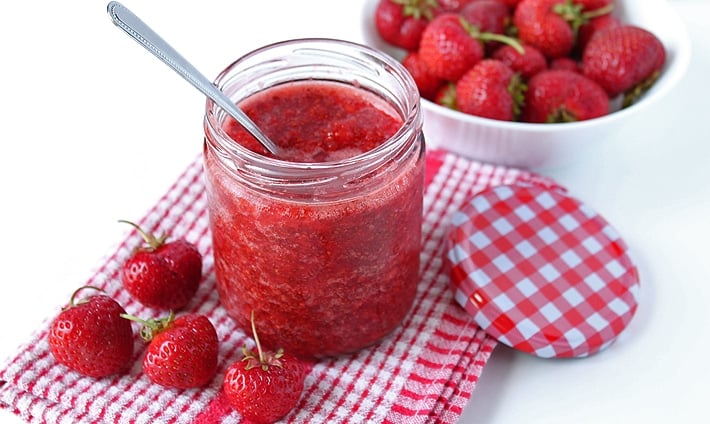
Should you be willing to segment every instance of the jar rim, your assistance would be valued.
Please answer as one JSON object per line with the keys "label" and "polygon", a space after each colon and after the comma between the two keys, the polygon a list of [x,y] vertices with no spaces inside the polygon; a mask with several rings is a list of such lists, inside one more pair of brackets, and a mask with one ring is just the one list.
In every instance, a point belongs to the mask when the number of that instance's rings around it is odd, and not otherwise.
{"label": "jar rim", "polygon": [[[405,104],[397,109],[402,115],[402,124],[394,134],[373,149],[348,157],[330,161],[318,162],[294,162],[268,156],[252,151],[229,137],[222,126],[227,114],[210,99],[206,99],[205,130],[214,135],[209,142],[218,143],[218,147],[225,155],[236,156],[252,166],[261,169],[278,169],[281,176],[286,177],[292,174],[301,178],[304,172],[308,172],[310,178],[320,179],[333,173],[344,174],[357,171],[365,163],[376,163],[383,162],[397,152],[400,146],[398,142],[414,129],[421,130],[420,101],[415,82],[409,73],[400,62],[383,52],[362,44],[333,38],[299,38],[272,43],[254,50],[240,57],[224,69],[213,82],[222,91],[237,67],[250,61],[257,61],[261,55],[279,49],[294,52],[317,48],[321,50],[328,47],[336,54],[344,55],[341,50],[350,48],[371,61],[365,64],[365,59],[359,59],[359,64],[372,69],[373,63],[380,65],[375,71],[384,70],[409,91],[405,99],[401,99]],[[265,86],[257,91],[269,88]]]}

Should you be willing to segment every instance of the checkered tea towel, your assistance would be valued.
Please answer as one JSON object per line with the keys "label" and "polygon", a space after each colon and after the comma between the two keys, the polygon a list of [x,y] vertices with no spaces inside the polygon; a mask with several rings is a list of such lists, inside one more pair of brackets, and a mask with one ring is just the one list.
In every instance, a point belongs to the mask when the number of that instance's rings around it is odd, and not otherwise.
{"label": "checkered tea towel", "polygon": [[[379,344],[352,355],[318,361],[311,366],[300,403],[283,421],[287,422],[368,423],[453,423],[458,420],[496,343],[475,325],[472,317],[454,301],[448,275],[443,268],[444,242],[449,216],[472,194],[494,185],[532,180],[545,181],[542,177],[523,171],[471,161],[439,150],[427,153],[421,280],[415,304],[401,326]],[[238,413],[231,409],[221,390],[222,377],[228,365],[239,359],[241,346],[252,343],[251,339],[235,325],[220,305],[217,295],[202,170],[202,160],[198,156],[158,202],[138,223],[146,230],[156,233],[168,232],[172,237],[183,237],[196,244],[204,257],[204,274],[198,293],[185,310],[205,314],[214,324],[220,338],[220,363],[217,376],[206,388],[185,390],[167,389],[152,383],[140,372],[144,344],[137,337],[133,365],[126,374],[98,379],[85,377],[57,363],[48,349],[47,336],[50,321],[65,303],[59,303],[47,320],[18,351],[16,355],[5,362],[0,370],[0,405],[32,423],[237,423],[242,421]],[[104,259],[86,284],[102,288],[133,315],[150,317],[160,315],[134,301],[122,287],[119,276],[120,266],[141,242],[141,236],[134,231],[120,243],[114,253]]]}

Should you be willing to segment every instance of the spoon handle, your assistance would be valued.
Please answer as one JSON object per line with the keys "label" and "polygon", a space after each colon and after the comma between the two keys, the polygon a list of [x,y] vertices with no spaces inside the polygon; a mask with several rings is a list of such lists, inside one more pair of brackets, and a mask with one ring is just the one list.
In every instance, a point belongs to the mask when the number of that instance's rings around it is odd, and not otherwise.
{"label": "spoon handle", "polygon": [[269,151],[273,154],[277,154],[278,148],[240,108],[190,63],[138,17],[127,8],[117,1],[108,2],[107,10],[114,24],[181,76],[228,113],[242,125]]}

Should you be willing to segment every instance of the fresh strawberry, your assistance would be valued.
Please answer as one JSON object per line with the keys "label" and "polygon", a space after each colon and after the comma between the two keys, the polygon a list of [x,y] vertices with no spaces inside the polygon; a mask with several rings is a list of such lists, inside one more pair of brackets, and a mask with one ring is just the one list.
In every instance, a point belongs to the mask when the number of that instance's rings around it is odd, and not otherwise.
{"label": "fresh strawberry", "polygon": [[304,386],[306,370],[302,362],[293,356],[280,350],[276,352],[263,351],[259,341],[252,311],[251,324],[257,351],[251,351],[243,346],[243,359],[232,364],[228,368],[224,378],[223,389],[231,405],[245,418],[256,423],[273,423],[286,415],[294,408],[301,396]]}
{"label": "fresh strawberry", "polygon": [[426,65],[432,74],[442,79],[455,81],[484,56],[483,46],[479,41],[472,37],[467,28],[468,23],[455,13],[444,13],[432,20],[423,33],[419,49],[420,58]]}
{"label": "fresh strawberry", "polygon": [[98,294],[77,301],[77,296],[83,289],[102,290],[89,286],[84,286],[74,292],[69,303],[58,315],[50,325],[48,340],[50,351],[57,361],[82,374],[93,377],[102,377],[118,373],[126,369],[133,354],[134,340],[130,322],[120,317],[126,310],[108,295]]}
{"label": "fresh strawberry", "polygon": [[489,32],[499,34],[505,34],[508,26],[512,23],[511,21],[512,17],[509,8],[503,3],[497,0],[479,0],[466,4],[458,13],[472,25],[477,26],[480,31],[485,32]]}
{"label": "fresh strawberry", "polygon": [[429,100],[433,99],[444,82],[442,79],[435,76],[430,73],[426,64],[421,61],[418,52],[409,52],[402,60],[402,64],[412,76],[420,93],[421,97]]}
{"label": "fresh strawberry", "polygon": [[598,83],[605,89],[609,96],[613,98],[620,94],[625,92],[624,107],[632,104],[656,81],[666,60],[666,52],[662,43],[653,33],[633,25],[624,25],[606,29],[598,32],[589,42],[583,54],[582,65],[584,74]]}
{"label": "fresh strawberry", "polygon": [[[587,23],[580,26],[577,37],[577,44],[576,48],[578,52],[583,52],[588,42],[596,32],[605,29],[618,26],[622,24],[620,19],[611,13],[607,13],[589,20]],[[581,54],[579,54],[580,58]]]}
{"label": "fresh strawberry", "polygon": [[515,39],[498,34],[480,31],[478,27],[472,25],[457,13],[444,13],[433,19],[425,30],[422,36],[419,52],[421,60],[426,64],[432,74],[442,79],[450,81],[456,81],[467,71],[484,57],[484,48],[483,43],[489,41],[500,41],[520,48],[519,44]]}
{"label": "fresh strawberry", "polygon": [[597,83],[577,72],[565,70],[546,70],[535,75],[528,82],[528,88],[525,100],[525,106],[521,118],[524,122],[543,123],[556,123],[582,121],[609,114],[609,99],[606,93]]}
{"label": "fresh strawberry", "polygon": [[456,105],[458,110],[465,113],[498,120],[512,121],[516,119],[523,99],[523,87],[517,74],[509,67],[501,61],[492,59],[484,59],[478,63],[459,80],[456,85]]}
{"label": "fresh strawberry", "polygon": [[[509,28],[512,24],[512,15],[508,6],[497,0],[478,0],[464,6],[459,13],[464,19],[472,25],[478,28],[479,32],[484,32],[503,35],[507,33]],[[492,41],[484,44],[484,55],[489,56],[491,52],[504,45],[499,42]]]}
{"label": "fresh strawberry", "polygon": [[375,25],[378,32],[385,41],[395,46],[409,51],[413,51],[418,49],[421,37],[424,30],[433,16],[437,5],[435,0],[380,0],[375,11]]}
{"label": "fresh strawberry", "polygon": [[141,234],[146,244],[136,249],[132,256],[123,265],[121,272],[121,279],[126,290],[136,299],[143,304],[150,307],[168,310],[175,310],[184,307],[192,298],[197,290],[202,274],[202,256],[195,246],[187,241],[182,239],[166,242],[167,234],[157,238],[152,234],[144,232],[138,225],[127,221],[120,221],[130,224]]}
{"label": "fresh strawberry", "polygon": [[[524,42],[536,46],[547,57],[551,59],[570,55],[575,45],[578,29],[593,18],[609,13],[614,6],[610,3],[598,9],[590,9],[580,0],[522,0],[514,11],[513,22],[517,29],[519,38]],[[599,0],[593,2],[587,0],[590,7],[600,4]]]}
{"label": "fresh strawberry", "polygon": [[523,51],[522,53],[507,44],[498,49],[492,54],[492,58],[501,61],[510,67],[514,71],[520,73],[522,78],[526,80],[530,78],[535,74],[547,68],[547,60],[543,54],[535,47],[531,45],[523,45]]}
{"label": "fresh strawberry", "polygon": [[575,35],[569,23],[554,10],[557,5],[564,4],[564,0],[522,0],[515,10],[513,21],[518,31],[519,38],[525,43],[536,46],[547,58],[554,58],[568,55],[574,46]]}
{"label": "fresh strawberry", "polygon": [[215,375],[217,370],[219,346],[217,333],[213,325],[206,316],[198,314],[187,314],[176,318],[171,312],[168,317],[164,318],[144,320],[133,316],[124,314],[124,318],[138,322],[142,324],[141,335],[143,339],[149,342],[142,364],[144,373],[154,383],[167,387],[183,389],[201,387],[210,382]]}

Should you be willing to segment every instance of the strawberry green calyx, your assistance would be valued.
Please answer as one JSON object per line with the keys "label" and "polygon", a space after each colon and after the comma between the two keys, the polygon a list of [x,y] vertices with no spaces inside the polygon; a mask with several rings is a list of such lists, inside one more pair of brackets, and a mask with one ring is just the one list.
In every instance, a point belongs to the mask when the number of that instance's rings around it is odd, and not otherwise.
{"label": "strawberry green calyx", "polygon": [[514,120],[518,120],[525,102],[525,93],[527,90],[527,86],[524,82],[520,74],[521,73],[515,73],[510,82],[508,86],[508,91],[511,95],[513,100],[513,110]]}
{"label": "strawberry green calyx", "polygon": [[257,350],[256,355],[252,350],[248,350],[245,345],[242,349],[244,356],[243,361],[248,362],[244,369],[249,370],[257,367],[261,367],[263,371],[269,371],[269,367],[274,366],[279,367],[283,367],[283,364],[281,360],[284,354],[283,349],[280,349],[276,352],[268,351],[264,352],[261,346],[256,329],[254,316],[254,312],[252,309],[251,316],[251,327]]}
{"label": "strawberry green calyx", "polygon": [[634,104],[653,86],[660,76],[661,72],[659,71],[655,71],[647,78],[626,92],[625,92],[623,96],[621,108],[626,108]]}
{"label": "strawberry green calyx", "polygon": [[547,119],[546,123],[563,123],[576,122],[579,120],[574,113],[570,111],[564,107],[560,107],[550,114]]}
{"label": "strawberry green calyx", "polygon": [[164,243],[167,238],[167,234],[165,233],[160,236],[156,238],[152,233],[146,233],[141,227],[134,223],[126,220],[119,220],[120,223],[125,223],[130,225],[136,229],[139,233],[148,246],[143,248],[148,251],[153,251],[160,247]]}
{"label": "strawberry green calyx", "polygon": [[580,27],[588,22],[592,19],[611,13],[613,9],[613,4],[607,5],[598,9],[587,11],[583,9],[584,7],[582,4],[574,3],[573,0],[566,0],[565,2],[556,4],[553,7],[553,11],[569,23],[574,33],[577,34]]}
{"label": "strawberry green calyx", "polygon": [[260,366],[265,371],[269,371],[269,367],[275,366],[278,367],[284,367],[281,359],[283,356],[283,349],[280,349],[276,352],[264,352],[258,349],[258,354],[256,354],[252,351],[248,350],[245,345],[242,349],[244,356],[243,361],[247,362],[245,369],[249,370]]}
{"label": "strawberry green calyx", "polygon": [[433,19],[434,10],[438,7],[436,0],[392,0],[393,3],[403,6],[403,16],[410,16],[416,19],[422,19],[429,20]]}
{"label": "strawberry green calyx", "polygon": [[140,332],[141,338],[147,342],[149,342],[159,333],[170,327],[175,318],[174,312],[170,311],[169,316],[160,318],[143,320],[144,319],[127,314],[121,314],[122,318],[142,324]]}
{"label": "strawberry green calyx", "polygon": [[439,96],[437,98],[437,103],[442,106],[446,107],[453,110],[456,110],[456,88],[455,84],[451,82],[447,82],[445,86],[441,91]]}
{"label": "strawberry green calyx", "polygon": [[565,2],[556,4],[553,7],[553,11],[561,17],[566,21],[572,25],[573,29],[581,26],[582,13],[583,5],[575,3],[571,0],[566,0]]}
{"label": "strawberry green calyx", "polygon": [[493,41],[501,42],[501,43],[509,45],[515,49],[518,53],[523,54],[524,50],[519,41],[515,38],[506,35],[489,32],[482,32],[478,26],[472,24],[462,17],[460,17],[461,24],[468,34],[473,38],[480,41],[482,43]]}

